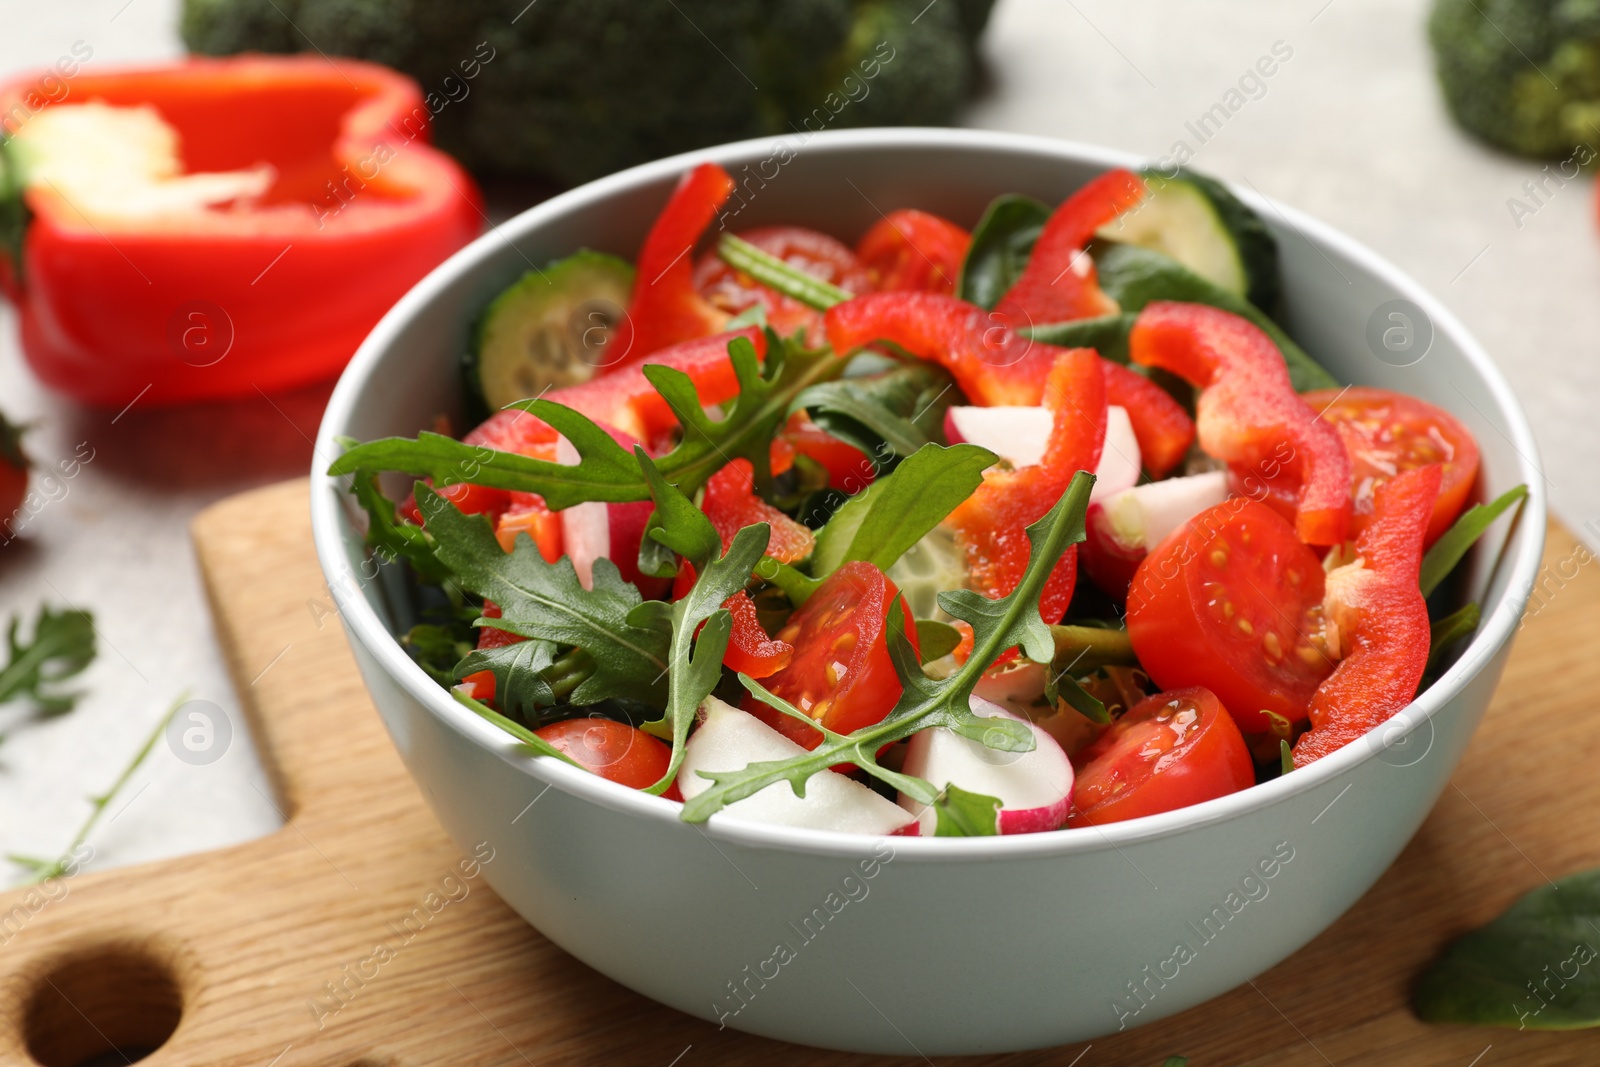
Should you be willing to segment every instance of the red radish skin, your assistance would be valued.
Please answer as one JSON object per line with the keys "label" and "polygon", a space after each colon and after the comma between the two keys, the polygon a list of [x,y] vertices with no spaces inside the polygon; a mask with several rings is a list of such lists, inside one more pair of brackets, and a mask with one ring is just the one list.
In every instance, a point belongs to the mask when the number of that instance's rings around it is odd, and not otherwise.
{"label": "red radish skin", "polygon": [[[1070,813],[1074,778],[1071,762],[1058,743],[1044,729],[976,695],[969,701],[973,712],[981,717],[1005,718],[1026,724],[1035,736],[1035,749],[1022,753],[1002,752],[938,726],[913,735],[908,745],[903,769],[906,773],[927,779],[939,790],[952,783],[969,791],[997,797],[1003,803],[996,822],[1000,834],[1034,833],[1060,829]],[[903,793],[899,799],[900,806],[917,814],[924,836],[933,836],[937,821],[935,812]]]}
{"label": "red radish skin", "polygon": [[[609,559],[615,564],[623,579],[637,586],[647,598],[662,595],[670,586],[670,580],[641,574],[637,564],[640,546],[653,509],[651,501],[612,503],[589,501],[560,511],[563,547],[585,589],[593,588],[593,563],[599,559]],[[574,466],[580,461],[577,451],[564,437],[557,443],[557,462]],[[620,444],[631,451],[636,443],[629,435],[610,427],[602,427]]]}

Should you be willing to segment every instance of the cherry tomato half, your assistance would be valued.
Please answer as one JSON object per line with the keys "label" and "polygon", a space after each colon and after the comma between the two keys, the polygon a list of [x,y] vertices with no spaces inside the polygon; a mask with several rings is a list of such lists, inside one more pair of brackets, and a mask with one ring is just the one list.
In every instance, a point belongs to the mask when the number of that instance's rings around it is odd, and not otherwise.
{"label": "cherry tomato half", "polygon": [[1100,825],[1174,810],[1253,786],[1255,777],[1249,752],[1236,724],[1214,694],[1203,688],[1186,688],[1155,694],[1133,707],[1080,755],[1068,827]]}
{"label": "cherry tomato half", "polygon": [[625,723],[600,717],[563,720],[540,728],[534,733],[586,769],[608,780],[637,789],[652,785],[665,774],[670,763],[670,748],[658,739]]}
{"label": "cherry tomato half", "polygon": [[[758,304],[765,304],[769,324],[784,337],[804,329],[809,344],[822,341],[821,313],[791,298],[773,291],[725,263],[713,250],[703,255],[696,265],[694,279],[697,292],[715,307],[734,316]],[[857,294],[873,291],[871,276],[849,247],[824,233],[800,227],[776,226],[758,228],[739,234],[741,238],[799,270]]]}
{"label": "cherry tomato half", "polygon": [[[792,616],[775,637],[795,648],[789,665],[766,680],[766,687],[833,731],[845,734],[880,721],[898,700],[903,690],[888,653],[885,629],[887,610],[899,590],[877,567],[864,561],[847,563],[826,580]],[[815,748],[823,736],[797,720],[758,703],[746,705],[766,723],[806,748]],[[907,637],[916,645],[915,623],[903,600]]]}
{"label": "cherry tomato half", "polygon": [[953,295],[961,266],[971,242],[971,233],[941,217],[913,209],[892,211],[871,227],[858,243],[856,253],[874,280],[876,291],[917,290]]}
{"label": "cherry tomato half", "polygon": [[[1475,481],[1479,464],[1479,449],[1471,433],[1452,415],[1425,401],[1384,389],[1354,386],[1344,389],[1323,389],[1303,394],[1303,399],[1339,432],[1352,466],[1352,539],[1372,520],[1375,489],[1405,471],[1436,462],[1442,466],[1442,482],[1425,539],[1426,546],[1445,533],[1463,508]],[[1296,487],[1290,477],[1264,478],[1252,484],[1246,471],[1234,470],[1232,480],[1235,491],[1261,500],[1283,514],[1293,515]]]}
{"label": "cherry tomato half", "polygon": [[1215,693],[1245,733],[1258,733],[1304,719],[1313,693],[1334,667],[1323,646],[1324,571],[1316,555],[1297,538],[1290,522],[1262,503],[1235,497],[1193,517],[1152,551],[1136,571],[1128,596],[1127,628],[1136,654],[1149,677],[1163,689],[1203,686]]}

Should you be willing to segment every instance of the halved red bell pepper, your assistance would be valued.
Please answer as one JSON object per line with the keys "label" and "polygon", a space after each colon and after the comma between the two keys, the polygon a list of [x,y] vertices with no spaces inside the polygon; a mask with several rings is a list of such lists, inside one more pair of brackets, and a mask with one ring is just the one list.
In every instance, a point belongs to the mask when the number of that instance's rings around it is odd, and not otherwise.
{"label": "halved red bell pepper", "polygon": [[[476,185],[458,165],[428,144],[428,112],[416,82],[379,65],[315,56],[194,59],[161,67],[76,75],[70,95],[54,103],[39,100],[32,78],[0,88],[9,160],[25,162],[23,201],[30,214],[20,265],[12,263],[6,291],[19,306],[23,352],[42,381],[88,403],[114,407],[246,395],[296,386],[337,374],[382,314],[429,270],[477,235],[483,219]],[[72,180],[28,181],[27,173],[44,166],[60,109],[102,105],[123,109],[150,108],[176,134],[183,173],[137,187],[171,192],[193,175],[269,169],[250,194],[225,202],[183,197],[83,196]],[[94,180],[129,181],[135,172],[123,167],[107,175],[78,160]],[[58,146],[82,143],[75,133],[53,142]]]}
{"label": "halved red bell pepper", "polygon": [[[1056,361],[1045,390],[1044,404],[1055,413],[1050,438],[1040,463],[1013,469],[985,471],[982,484],[946,520],[965,549],[969,587],[993,599],[1015,590],[1026,569],[1031,546],[1024,530],[1056,504],[1074,475],[1081,470],[1093,472],[1099,461],[1106,429],[1105,381],[1098,356],[1090,349],[1064,350]],[[1040,598],[1039,611],[1046,624],[1060,622],[1071,600],[1076,578],[1076,546],[1069,546],[1047,581]]]}
{"label": "halved red bell pepper", "polygon": [[953,295],[961,267],[971,242],[971,233],[936,215],[913,209],[892,211],[874,224],[858,242],[856,254],[872,276],[877,291],[919,291]]}
{"label": "halved red bell pepper", "polygon": [[619,353],[619,364],[635,363],[661,349],[721,331],[729,316],[706,301],[695,288],[693,249],[735,187],[734,179],[719,165],[705,162],[684,175],[647,235],[636,262],[636,272],[628,309],[607,347]]}
{"label": "halved red bell pepper", "polygon": [[1127,412],[1140,450],[1142,467],[1155,479],[1162,478],[1184,459],[1195,436],[1195,426],[1185,410],[1166,390],[1142,375],[1110,360],[1102,360],[1106,384],[1107,405],[1122,406]]}
{"label": "halved red bell pepper", "polygon": [[1110,223],[1145,196],[1145,183],[1135,174],[1122,168],[1103,173],[1073,193],[1051,215],[1034,246],[1025,269],[994,308],[1018,327],[1060,322],[1114,313],[1119,308],[1098,286],[1094,261],[1083,251],[1098,229]]}
{"label": "halved red bell pepper", "polygon": [[1168,369],[1199,388],[1197,428],[1200,445],[1208,454],[1234,465],[1270,464],[1296,473],[1301,486],[1294,526],[1300,539],[1310,545],[1335,545],[1345,540],[1350,523],[1350,461],[1337,431],[1296,395],[1281,353],[1266,334],[1244,318],[1210,306],[1157,301],[1142,309],[1129,336],[1130,355],[1136,363]]}
{"label": "halved red bell pepper", "polygon": [[1414,699],[1426,665],[1430,644],[1430,620],[1418,581],[1425,538],[1441,483],[1441,467],[1435,464],[1406,471],[1376,489],[1373,517],[1355,541],[1357,562],[1329,573],[1325,603],[1330,605],[1329,619],[1337,625],[1343,659],[1317,690],[1310,703],[1311,730],[1298,739],[1293,751],[1294,766],[1302,767],[1344,746],[1382,724]]}
{"label": "halved red bell pepper", "polygon": [[815,544],[815,537],[811,530],[757,496],[753,488],[753,467],[748,459],[740,457],[727,464],[707,481],[701,505],[702,510],[718,533],[726,550],[740,529],[758,523],[769,523],[770,533],[766,554],[783,563],[799,562],[809,556]]}

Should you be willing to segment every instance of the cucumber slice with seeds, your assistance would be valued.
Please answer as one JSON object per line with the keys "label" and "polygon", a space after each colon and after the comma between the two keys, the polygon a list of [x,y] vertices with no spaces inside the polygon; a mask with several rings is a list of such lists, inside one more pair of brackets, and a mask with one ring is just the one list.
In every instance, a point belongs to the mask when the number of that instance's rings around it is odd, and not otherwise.
{"label": "cucumber slice with seeds", "polygon": [[478,322],[473,347],[475,378],[488,408],[496,410],[521,399],[539,396],[547,390],[589,381],[609,364],[607,345],[628,306],[634,275],[633,267],[621,258],[582,249],[540,271],[530,271],[494,299]]}
{"label": "cucumber slice with seeds", "polygon": [[1206,279],[1271,313],[1278,296],[1278,255],[1276,241],[1257,215],[1218,181],[1182,169],[1174,178],[1148,171],[1142,174],[1150,191],[1144,201],[1098,232],[1100,237],[1162,252]]}

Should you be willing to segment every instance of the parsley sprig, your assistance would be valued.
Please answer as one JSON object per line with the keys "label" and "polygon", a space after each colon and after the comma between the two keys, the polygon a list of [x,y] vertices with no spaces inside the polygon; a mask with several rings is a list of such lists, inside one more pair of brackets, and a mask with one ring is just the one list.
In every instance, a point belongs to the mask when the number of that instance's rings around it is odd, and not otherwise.
{"label": "parsley sprig", "polygon": [[946,679],[931,679],[922,671],[915,651],[904,632],[903,614],[893,607],[888,614],[888,647],[904,692],[884,720],[846,735],[828,730],[753,679],[740,675],[740,682],[762,702],[824,733],[818,747],[792,759],[756,762],[736,771],[699,772],[716,783],[686,803],[682,819],[699,823],[727,805],[754,794],[774,783],[787,781],[797,796],[804,796],[805,784],[813,775],[841,763],[851,763],[922,803],[933,804],[940,794],[929,782],[879,766],[875,756],[881,747],[929,727],[941,726],[1004,751],[1028,751],[1035,745],[1032,733],[1022,724],[1006,719],[978,717],[970,708],[969,699],[983,672],[1007,649],[1018,646],[1029,659],[1048,663],[1056,650],[1051,632],[1038,613],[1038,598],[1048,576],[1068,546],[1084,539],[1084,520],[1094,475],[1079,471],[1054,507],[1026,530],[1032,548],[1025,572],[1012,593],[993,601],[967,589],[940,593],[939,603],[950,614],[969,623],[974,629],[974,649],[965,663]]}

